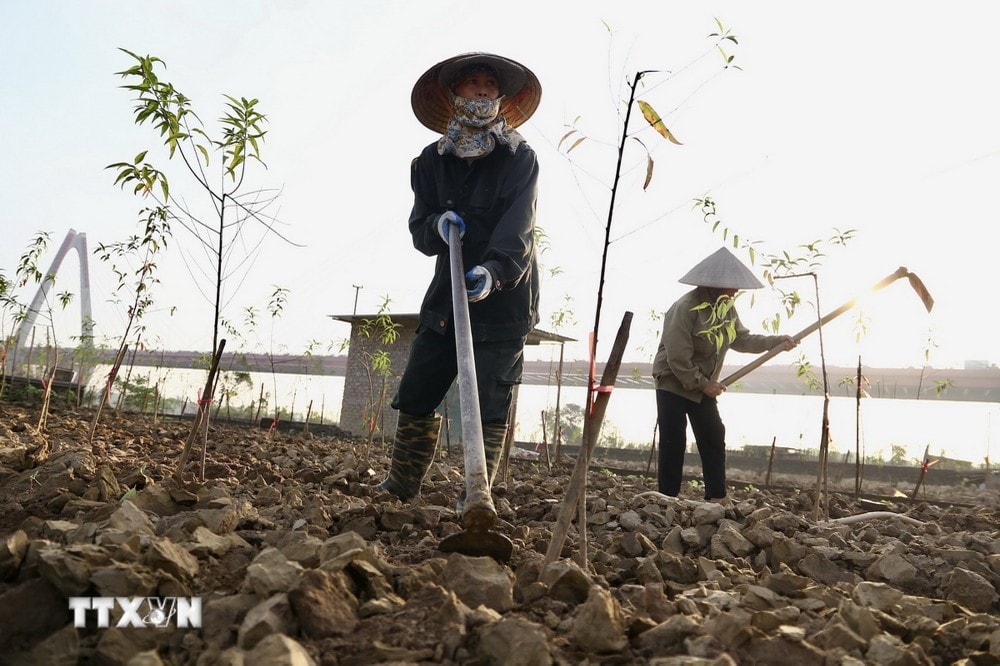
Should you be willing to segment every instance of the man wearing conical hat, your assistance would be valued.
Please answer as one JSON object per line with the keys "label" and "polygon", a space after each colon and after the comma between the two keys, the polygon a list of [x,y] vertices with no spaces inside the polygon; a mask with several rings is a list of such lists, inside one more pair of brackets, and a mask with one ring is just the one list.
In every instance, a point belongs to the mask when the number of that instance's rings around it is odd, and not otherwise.
{"label": "man wearing conical hat", "polygon": [[440,424],[436,411],[458,373],[452,303],[448,231],[454,225],[460,234],[468,297],[488,478],[492,482],[507,431],[514,386],[521,381],[524,345],[528,334],[538,322],[539,277],[533,236],[538,176],[537,156],[516,128],[529,119],[540,102],[541,86],[533,73],[515,60],[488,53],[467,53],[447,59],[428,69],[416,82],[410,98],[416,119],[439,136],[412,162],[411,179],[414,201],[408,224],[414,248],[435,259],[435,271],[420,308],[419,325],[406,368],[392,406],[399,411],[389,474],[377,487],[405,500],[416,496],[434,455]]}
{"label": "man wearing conical hat", "polygon": [[658,491],[666,495],[678,496],[682,480],[687,428],[689,421],[701,459],[706,500],[723,500],[726,496],[725,427],[718,410],[717,399],[726,389],[718,380],[728,348],[741,352],[760,353],[782,345],[788,351],[798,344],[789,336],[752,334],[741,322],[732,301],[738,290],[764,287],[750,270],[725,248],[721,248],[693,267],[679,282],[696,286],[674,303],[665,314],[662,334],[652,369],[655,382],[659,436],[658,471]]}

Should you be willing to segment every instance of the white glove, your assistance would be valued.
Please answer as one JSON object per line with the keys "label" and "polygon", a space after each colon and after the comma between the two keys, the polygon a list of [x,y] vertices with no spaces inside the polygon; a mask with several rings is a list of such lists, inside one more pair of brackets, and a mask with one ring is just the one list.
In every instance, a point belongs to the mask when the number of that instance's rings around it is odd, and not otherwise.
{"label": "white glove", "polygon": [[487,297],[493,289],[494,280],[489,270],[479,264],[468,271],[465,276],[466,282],[468,299],[470,303],[481,301]]}
{"label": "white glove", "polygon": [[453,224],[457,226],[459,234],[459,238],[463,238],[465,231],[465,224],[463,218],[453,211],[449,210],[439,216],[436,224],[437,232],[447,245],[449,242],[449,224]]}

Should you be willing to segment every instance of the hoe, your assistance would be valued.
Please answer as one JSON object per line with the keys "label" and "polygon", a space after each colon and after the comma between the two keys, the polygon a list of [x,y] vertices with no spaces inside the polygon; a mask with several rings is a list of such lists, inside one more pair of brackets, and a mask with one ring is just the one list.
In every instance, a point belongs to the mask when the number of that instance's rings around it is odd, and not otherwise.
{"label": "hoe", "polygon": [[[883,279],[871,288],[870,292],[876,292],[902,278],[907,278],[911,286],[920,298],[927,311],[931,311],[934,301],[920,278],[904,267],[900,267],[894,272]],[[725,386],[729,386],[784,350],[783,346],[779,345],[758,357],[753,361],[719,381]],[[798,342],[823,325],[857,305],[858,300],[854,299],[845,303],[791,337]]]}
{"label": "hoe", "polygon": [[464,530],[443,539],[437,548],[444,552],[456,552],[472,556],[489,556],[501,562],[509,561],[514,547],[509,539],[493,530],[498,518],[491,494],[491,481],[488,477],[472,341],[471,326],[459,234],[455,225],[449,225],[450,263],[462,429],[464,452],[465,480],[465,500],[462,508],[461,519]]}

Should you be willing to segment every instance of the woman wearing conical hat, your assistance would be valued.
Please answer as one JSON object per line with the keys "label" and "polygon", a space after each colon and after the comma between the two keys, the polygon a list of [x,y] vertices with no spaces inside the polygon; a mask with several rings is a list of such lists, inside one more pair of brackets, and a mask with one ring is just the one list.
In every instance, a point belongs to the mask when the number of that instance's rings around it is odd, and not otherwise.
{"label": "woman wearing conical hat", "polygon": [[450,281],[449,227],[456,226],[462,240],[461,250],[466,280],[488,476],[491,482],[506,435],[514,386],[521,381],[525,339],[538,321],[539,279],[534,242],[538,166],[535,153],[516,129],[532,115],[540,102],[541,86],[533,73],[515,60],[488,53],[469,53],[450,58],[431,67],[416,81],[410,103],[418,120],[439,136],[412,162],[411,179],[414,201],[408,224],[415,249],[436,259],[435,272],[421,305],[418,330],[393,405],[399,414],[390,471],[379,487],[405,500],[416,496],[435,452],[440,420],[435,412],[458,374]]}
{"label": "woman wearing conical hat", "polygon": [[[674,303],[666,313],[661,338],[652,369],[655,382],[659,434],[658,491],[664,494],[677,497],[682,483],[687,427],[690,423],[701,460],[705,500],[720,500],[726,497],[725,426],[719,413],[717,399],[726,389],[718,380],[727,351],[731,348],[739,352],[760,353],[781,345],[788,351],[798,344],[790,336],[753,334],[741,323],[735,308],[711,307],[733,298],[738,290],[764,287],[750,270],[725,248],[721,248],[693,267],[679,282],[696,286]],[[725,322],[712,321],[713,312],[723,315]],[[712,329],[720,332],[716,335],[705,334]]]}

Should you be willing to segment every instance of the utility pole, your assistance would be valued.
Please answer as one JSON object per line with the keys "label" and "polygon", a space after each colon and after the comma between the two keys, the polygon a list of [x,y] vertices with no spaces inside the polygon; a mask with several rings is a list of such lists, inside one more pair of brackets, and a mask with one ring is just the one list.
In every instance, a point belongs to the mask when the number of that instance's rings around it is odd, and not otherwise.
{"label": "utility pole", "polygon": [[359,292],[363,285],[352,285],[355,289],[355,293],[354,306],[352,316],[356,316],[358,298]]}

